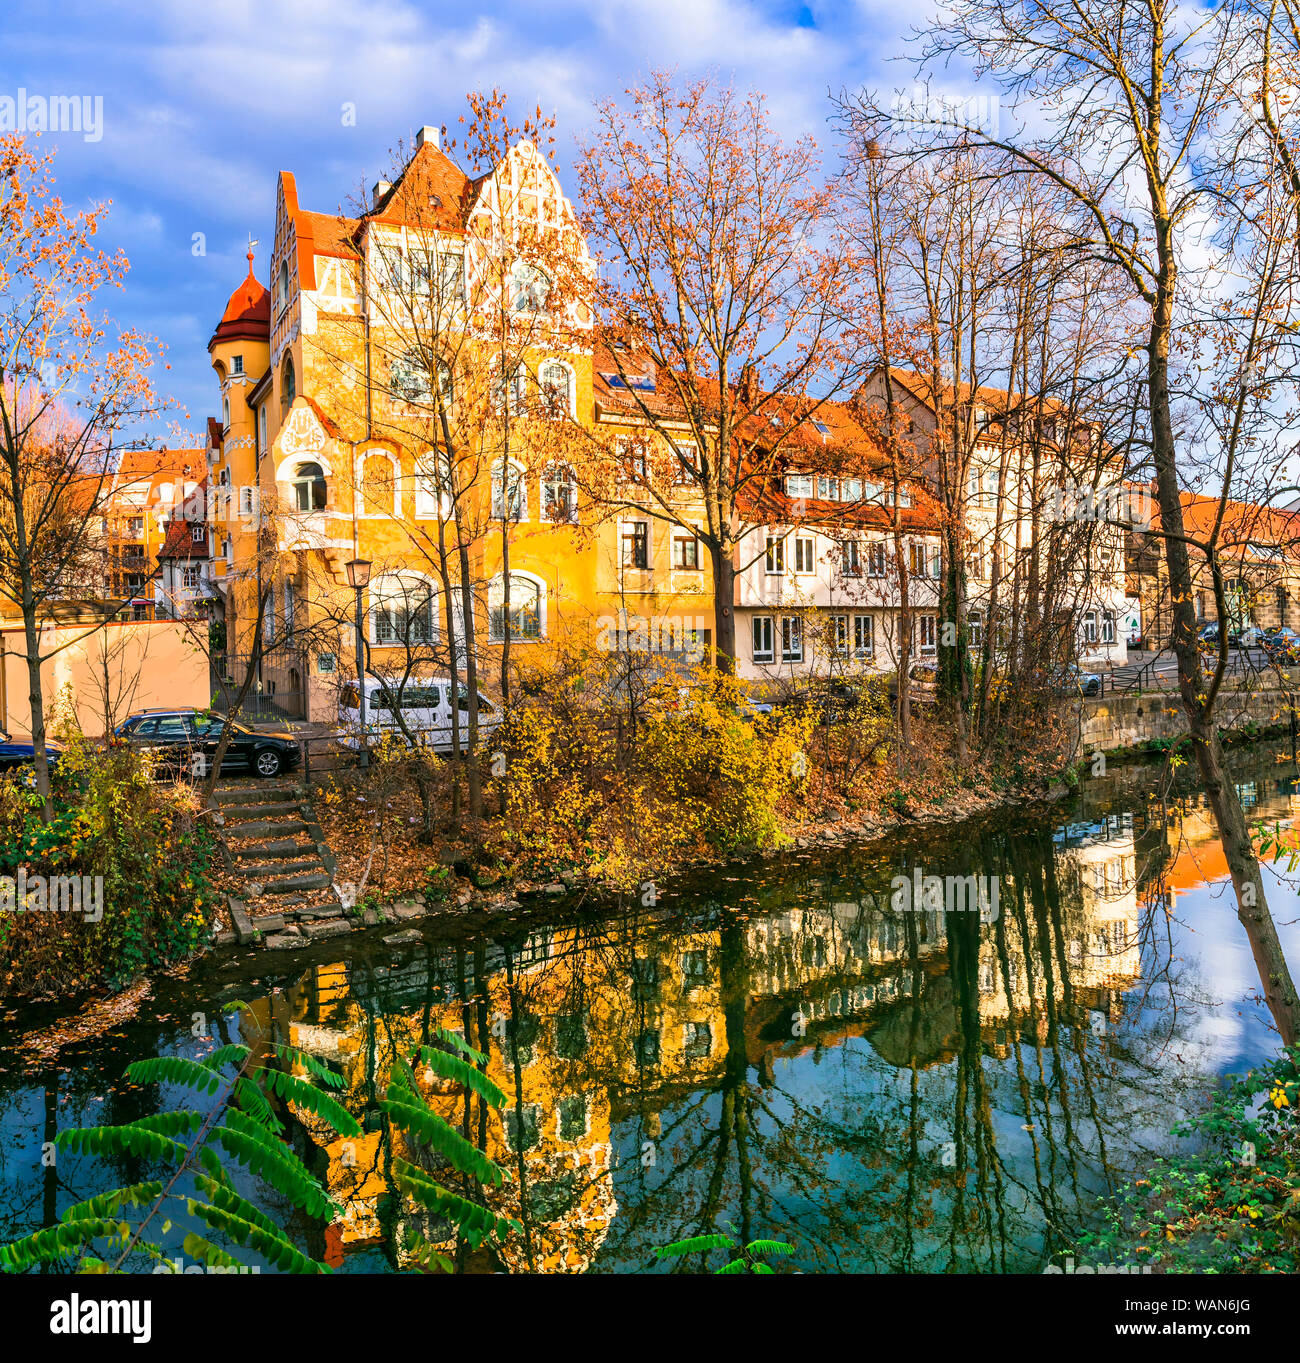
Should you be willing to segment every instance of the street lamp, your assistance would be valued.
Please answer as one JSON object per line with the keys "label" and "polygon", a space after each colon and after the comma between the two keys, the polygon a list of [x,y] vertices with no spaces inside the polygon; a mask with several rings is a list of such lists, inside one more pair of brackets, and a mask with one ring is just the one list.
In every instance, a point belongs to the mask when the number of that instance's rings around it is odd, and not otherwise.
{"label": "street lamp", "polygon": [[372,562],[362,559],[352,559],[345,564],[347,579],[355,594],[355,658],[358,677],[358,705],[360,717],[360,746],[359,759],[361,768],[369,768],[369,756],[366,727],[365,681],[362,594],[369,584]]}

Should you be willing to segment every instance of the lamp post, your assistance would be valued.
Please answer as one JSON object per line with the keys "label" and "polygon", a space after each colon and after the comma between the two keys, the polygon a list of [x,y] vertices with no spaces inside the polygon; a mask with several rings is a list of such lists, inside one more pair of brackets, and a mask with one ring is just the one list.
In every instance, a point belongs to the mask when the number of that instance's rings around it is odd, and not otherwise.
{"label": "lamp post", "polygon": [[354,559],[345,563],[347,579],[355,594],[355,658],[358,677],[358,705],[360,717],[360,745],[359,760],[361,768],[369,768],[369,757],[366,722],[364,649],[363,636],[364,620],[362,595],[370,580],[371,562],[363,559]]}

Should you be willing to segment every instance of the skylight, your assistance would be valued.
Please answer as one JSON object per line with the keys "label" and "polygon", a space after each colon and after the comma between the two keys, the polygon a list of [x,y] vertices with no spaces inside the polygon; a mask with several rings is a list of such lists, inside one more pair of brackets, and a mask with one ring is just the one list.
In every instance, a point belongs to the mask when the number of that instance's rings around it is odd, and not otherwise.
{"label": "skylight", "polygon": [[828,435],[830,432],[830,428],[823,422],[819,420],[814,420],[812,424],[817,431],[824,435]]}

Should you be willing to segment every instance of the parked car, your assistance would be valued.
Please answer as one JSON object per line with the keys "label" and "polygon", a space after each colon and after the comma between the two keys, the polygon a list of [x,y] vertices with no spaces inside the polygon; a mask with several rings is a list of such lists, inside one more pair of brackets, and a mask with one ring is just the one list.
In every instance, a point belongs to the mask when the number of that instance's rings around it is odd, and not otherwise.
{"label": "parked car", "polygon": [[1257,648],[1262,646],[1268,636],[1268,632],[1260,627],[1252,624],[1243,628],[1238,637],[1238,648]]}
{"label": "parked car", "polygon": [[201,776],[208,774],[224,729],[228,725],[232,731],[222,763],[222,772],[249,771],[268,779],[296,767],[300,759],[299,743],[291,733],[260,730],[229,720],[226,716],[191,710],[153,710],[130,716],[115,728],[115,736],[155,755],[159,765],[168,771],[185,772]]}
{"label": "parked car", "polygon": [[812,711],[819,724],[831,724],[841,722],[850,717],[862,701],[864,693],[860,684],[844,680],[825,680],[798,690],[778,700],[776,706],[800,714]]}
{"label": "parked car", "polygon": [[[1198,640],[1201,645],[1206,646],[1219,647],[1220,627],[1218,622],[1210,622],[1201,626],[1198,632]],[[1230,625],[1227,632],[1227,640],[1229,647],[1239,647],[1241,638],[1240,628]]]}
{"label": "parked car", "polygon": [[1300,635],[1294,630],[1287,627],[1282,627],[1275,630],[1264,642],[1263,646],[1269,661],[1276,663],[1294,664],[1300,661]]}
{"label": "parked car", "polygon": [[[10,770],[34,764],[35,746],[31,739],[12,739],[7,732],[0,730],[0,771]],[[45,751],[50,765],[55,766],[63,751],[62,745],[48,739],[45,744]]]}
{"label": "parked car", "polygon": [[[365,733],[370,744],[378,744],[387,734],[406,741],[398,715],[420,744],[436,752],[453,752],[450,689],[449,679],[423,677],[419,678],[379,680],[368,677],[364,684],[366,711]],[[340,744],[355,749],[360,747],[360,689],[355,681],[349,681],[342,689],[339,702]],[[480,739],[499,728],[502,718],[497,706],[479,691],[478,696],[478,729]],[[459,682],[458,699],[460,744],[466,743],[470,705],[468,687]]]}
{"label": "parked car", "polygon": [[1081,694],[1085,696],[1096,696],[1101,694],[1103,680],[1101,674],[1084,670],[1076,662],[1064,665],[1050,680],[1053,688],[1061,694]]}

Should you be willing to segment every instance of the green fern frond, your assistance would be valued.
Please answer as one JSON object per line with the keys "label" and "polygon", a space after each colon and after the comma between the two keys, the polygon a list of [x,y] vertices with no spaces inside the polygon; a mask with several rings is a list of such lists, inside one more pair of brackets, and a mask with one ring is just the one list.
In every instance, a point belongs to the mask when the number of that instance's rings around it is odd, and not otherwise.
{"label": "green fern frond", "polygon": [[0,1248],[0,1265],[8,1272],[22,1272],[33,1266],[60,1262],[71,1252],[89,1245],[100,1238],[125,1245],[130,1235],[130,1227],[124,1222],[95,1217],[62,1222]]}
{"label": "green fern frond", "polygon": [[436,1026],[432,1029],[436,1037],[459,1052],[476,1066],[485,1066],[488,1062],[488,1056],[471,1046],[464,1039],[457,1034],[441,1027]]}
{"label": "green fern frond", "polygon": [[282,1233],[277,1225],[259,1209],[231,1188],[203,1175],[198,1175],[195,1180],[196,1186],[208,1196],[212,1205],[221,1211],[253,1223],[271,1235],[281,1237]]}
{"label": "green fern frond", "polygon": [[106,1192],[69,1207],[62,1214],[61,1220],[76,1221],[88,1218],[106,1218],[116,1213],[124,1206],[143,1206],[155,1201],[163,1194],[163,1183],[159,1180],[149,1180]]}
{"label": "green fern frond", "polygon": [[191,1259],[212,1267],[239,1268],[241,1262],[210,1241],[191,1231],[184,1238],[182,1245],[183,1252]]}
{"label": "green fern frond", "polygon": [[445,1120],[426,1108],[388,1099],[378,1104],[396,1127],[442,1155],[459,1172],[468,1174],[484,1184],[499,1186],[503,1181],[503,1172],[497,1164],[452,1128]]}
{"label": "green fern frond", "polygon": [[330,1267],[301,1253],[285,1240],[269,1233],[260,1225],[224,1211],[214,1206],[191,1200],[189,1204],[190,1214],[214,1229],[219,1230],[231,1240],[252,1249],[281,1271],[298,1274],[312,1274],[330,1272]]}
{"label": "green fern frond", "polygon": [[310,1053],[283,1043],[273,1043],[267,1047],[282,1060],[292,1065],[300,1065],[316,1078],[331,1088],[340,1089],[347,1085],[344,1077],[328,1067]]}
{"label": "green fern frond", "polygon": [[164,1083],[191,1088],[210,1095],[216,1095],[221,1085],[222,1077],[197,1061],[178,1056],[160,1056],[134,1062],[126,1068],[126,1077],[133,1083],[141,1085]]}
{"label": "green fern frond", "polygon": [[187,1147],[152,1130],[140,1123],[92,1128],[72,1128],[58,1133],[52,1142],[60,1149],[70,1149],[76,1153],[103,1156],[119,1156],[126,1154],[153,1160],[184,1160],[188,1152]]}
{"label": "green fern frond", "polygon": [[431,1179],[421,1170],[396,1155],[393,1161],[394,1178],[399,1188],[425,1208],[452,1221],[466,1238],[477,1246],[488,1233],[502,1240],[512,1231],[522,1232],[522,1225],[517,1220],[497,1216],[488,1209],[451,1192]]}
{"label": "green fern frond", "polygon": [[362,1126],[341,1104],[305,1079],[276,1070],[265,1068],[257,1071],[257,1078],[272,1092],[284,1101],[293,1103],[330,1123],[340,1135],[357,1137],[362,1134]]}
{"label": "green fern frond", "polygon": [[794,1254],[796,1248],[789,1243],[772,1240],[760,1239],[751,1242],[745,1246],[746,1252],[752,1256],[764,1254],[773,1254],[786,1256]]}
{"label": "green fern frond", "polygon": [[715,1271],[716,1275],[727,1275],[742,1274],[746,1273],[747,1269],[745,1260],[743,1258],[734,1260]]}
{"label": "green fern frond", "polygon": [[727,1236],[720,1234],[710,1234],[690,1238],[665,1246],[656,1248],[654,1252],[661,1259],[717,1249],[731,1249],[735,1247],[734,1242]]}
{"label": "green fern frond", "polygon": [[461,1059],[446,1052],[422,1046],[419,1051],[420,1060],[431,1070],[442,1078],[457,1082],[476,1093],[492,1107],[499,1108],[505,1103],[505,1096],[502,1090],[479,1069]]}
{"label": "green fern frond", "polygon": [[235,1109],[227,1109],[225,1116],[226,1124],[216,1129],[213,1135],[226,1151],[311,1215],[331,1220],[341,1211],[297,1157],[282,1143],[278,1142],[252,1119]]}
{"label": "green fern frond", "polygon": [[243,1111],[272,1133],[278,1136],[284,1132],[284,1125],[275,1114],[265,1093],[257,1082],[245,1074],[235,1081],[233,1097]]}
{"label": "green fern frond", "polygon": [[153,1131],[162,1136],[175,1137],[196,1133],[202,1126],[204,1118],[200,1113],[190,1110],[179,1109],[148,1115],[138,1119],[132,1124],[147,1130]]}
{"label": "green fern frond", "polygon": [[219,1048],[203,1059],[199,1063],[214,1072],[219,1072],[229,1064],[242,1065],[250,1053],[250,1047],[240,1044],[229,1044]]}

